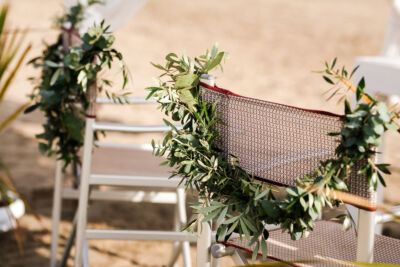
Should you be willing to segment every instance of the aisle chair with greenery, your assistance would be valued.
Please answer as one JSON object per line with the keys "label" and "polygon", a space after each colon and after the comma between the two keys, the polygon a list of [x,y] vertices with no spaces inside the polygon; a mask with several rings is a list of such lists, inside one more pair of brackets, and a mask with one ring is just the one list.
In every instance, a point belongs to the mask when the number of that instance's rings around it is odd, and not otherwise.
{"label": "aisle chair with greenery", "polygon": [[[376,221],[396,218],[395,210],[386,209],[387,214],[376,217],[376,189],[379,182],[384,183],[383,174],[388,173],[387,164],[375,164],[374,158],[383,133],[387,130],[397,130],[398,126],[394,120],[400,115],[396,112],[389,111],[385,104],[376,101],[364,92],[364,81],[354,87],[348,82],[353,74],[344,69],[335,69],[336,60],[325,66],[324,79],[336,87],[344,84],[346,88],[338,88],[334,95],[350,88],[356,93],[358,104],[354,110],[345,99],[345,115],[338,115],[322,111],[303,109],[240,96],[227,90],[201,82],[201,77],[211,80],[207,73],[221,63],[225,54],[215,47],[204,55],[194,59],[184,56],[180,58],[175,54],[168,54],[166,66],[156,65],[169,80],[160,80],[157,87],[149,88],[164,112],[183,125],[182,131],[173,127],[162,142],[155,146],[155,155],[166,156],[171,167],[175,167],[173,174],[181,176],[187,188],[197,189],[203,201],[191,204],[200,216],[197,221],[201,224],[215,222],[217,227],[216,239],[221,243],[211,249],[216,258],[233,253],[238,264],[243,264],[245,260],[236,249],[226,249],[223,245],[253,252],[253,261],[259,253],[266,259],[297,263],[304,261],[333,265],[350,261],[400,263],[399,240],[374,234],[373,228]],[[353,232],[343,232],[340,224],[323,221],[316,222],[325,206],[338,206],[342,201],[360,207],[357,237]],[[197,266],[209,266],[210,240],[209,231],[201,231],[197,262]],[[286,233],[268,229],[266,225],[276,225]],[[343,221],[347,225],[350,220],[347,215]],[[283,191],[278,186],[287,187]],[[238,233],[240,237],[236,238],[234,233]],[[218,261],[213,261],[217,267]]]}
{"label": "aisle chair with greenery", "polygon": [[[327,164],[338,163],[335,152],[341,152],[336,149],[338,140],[326,133],[341,133],[351,121],[343,122],[343,117],[319,111],[311,111],[242,97],[216,87],[201,85],[202,99],[209,103],[218,103],[216,108],[224,123],[217,126],[219,133],[222,137],[218,147],[225,156],[234,155],[241,161],[237,164],[258,180],[268,183],[278,184],[285,187],[289,196],[282,201],[274,197],[259,198],[265,213],[264,218],[268,223],[268,217],[288,227],[289,234],[280,232],[280,228],[269,231],[266,248],[269,260],[298,263],[330,264],[334,266],[341,262],[363,262],[400,263],[400,240],[374,234],[375,222],[383,222],[395,217],[390,215],[376,215],[376,194],[364,175],[357,174],[366,164],[366,160],[354,161],[354,166],[334,169]],[[304,218],[316,219],[324,205],[335,199],[359,208],[356,230],[345,232],[340,224],[328,221],[313,222]],[[211,248],[214,258],[235,253],[235,247],[252,253],[256,250],[261,256],[266,250],[256,244],[250,246],[248,238],[230,237]],[[321,183],[333,173],[325,173],[328,168],[336,172],[351,172],[345,181],[348,192],[334,191],[346,188],[338,183],[328,194],[327,188],[321,187]],[[309,181],[298,188],[299,177],[306,177],[317,168],[323,162],[315,177],[317,179],[312,186]],[[282,208],[294,207],[289,214],[281,213],[274,204],[279,201]],[[236,264],[246,264],[245,258],[235,256]],[[250,227],[251,223],[244,223],[243,227]],[[348,112],[347,117],[351,118],[353,113]],[[222,110],[226,106],[235,108]],[[299,225],[306,229],[301,232]],[[283,215],[292,217],[278,218]]]}
{"label": "aisle chair with greenery", "polygon": [[[76,31],[84,7],[79,4],[73,7],[61,20],[61,33],[55,44],[48,46],[41,57],[36,58],[31,62],[42,69],[42,76],[33,96],[36,103],[27,109],[27,113],[39,107],[44,112],[47,119],[43,133],[37,136],[41,141],[39,146],[42,152],[50,156],[57,154],[56,178],[54,190],[52,243],[51,254],[51,266],[57,266],[58,241],[62,199],[78,199],[79,203],[72,230],[60,264],[65,266],[74,237],[76,236],[75,265],[80,267],[84,261],[88,266],[87,239],[110,239],[175,241],[169,266],[173,266],[182,250],[184,266],[191,266],[190,254],[188,241],[195,240],[193,235],[179,232],[186,223],[185,191],[179,185],[179,179],[168,179],[168,171],[159,167],[157,162],[151,156],[151,144],[117,144],[96,141],[100,132],[111,131],[130,133],[161,133],[169,129],[165,126],[153,125],[128,125],[96,121],[95,102],[106,104],[124,103],[139,104],[153,103],[143,98],[130,98],[124,93],[118,95],[107,91],[112,82],[104,78],[100,79],[98,74],[105,68],[111,68],[111,61],[120,61],[124,88],[128,77],[121,54],[112,47],[114,38],[103,24],[93,27],[81,37]],[[174,205],[174,231],[148,231],[94,230],[86,229],[88,203],[88,199],[101,200],[114,200],[134,202],[144,202],[170,204]],[[107,154],[102,162],[116,163],[113,159],[107,160],[110,151],[129,158],[123,161],[134,167],[124,166],[99,166],[107,173],[94,174],[92,168],[92,155],[95,145],[97,146],[94,156]],[[79,189],[63,188],[63,170],[71,163],[80,167],[79,151],[83,145],[82,172],[78,177]],[[106,90],[110,98],[97,98],[97,93]],[[121,174],[119,168],[129,168]],[[129,164],[135,159],[141,162]],[[107,188],[100,188],[103,184]],[[84,243],[86,249],[84,254]]]}
{"label": "aisle chair with greenery", "polygon": [[[179,231],[187,224],[186,217],[185,193],[183,188],[179,186],[180,179],[167,179],[169,175],[164,169],[159,167],[156,160],[149,164],[143,164],[145,159],[152,159],[148,155],[152,145],[118,144],[99,142],[93,142],[93,134],[97,131],[113,131],[129,133],[161,133],[167,131],[166,126],[160,125],[126,125],[100,122],[95,119],[95,115],[89,111],[87,114],[83,152],[82,174],[79,189],[79,203],[77,217],[77,232],[75,266],[79,266],[82,248],[87,239],[106,239],[172,241],[177,241],[174,246],[173,254],[168,266],[172,266],[176,262],[180,250],[182,250],[185,266],[191,266],[189,242],[195,240],[195,236]],[[88,199],[125,200],[135,202],[145,202],[167,204],[173,204],[175,208],[174,227],[173,231],[108,230],[86,229]],[[121,150],[131,149],[130,161],[138,160],[144,165],[133,164],[138,167],[130,176],[119,172],[111,173],[109,169],[104,173],[94,173],[92,161],[92,152],[94,144],[98,147],[96,153],[108,153],[112,147]],[[90,190],[93,187],[103,185],[115,187],[135,187],[146,188],[139,191],[113,190],[107,192]],[[130,99],[131,103],[152,103],[143,99]],[[86,253],[84,257],[84,262],[88,262]],[[123,151],[119,151],[123,155],[128,155]]]}

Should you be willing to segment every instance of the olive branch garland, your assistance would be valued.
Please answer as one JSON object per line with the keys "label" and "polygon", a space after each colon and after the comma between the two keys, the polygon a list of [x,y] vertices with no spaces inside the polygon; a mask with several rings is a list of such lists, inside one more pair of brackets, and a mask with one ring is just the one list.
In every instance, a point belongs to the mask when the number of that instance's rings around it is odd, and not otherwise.
{"label": "olive branch garland", "polygon": [[[377,183],[375,173],[384,185],[382,173],[390,174],[387,164],[375,164],[372,160],[376,153],[374,148],[380,144],[382,134],[389,129],[399,129],[393,122],[393,115],[388,110],[385,104],[379,103],[369,96],[370,103],[359,103],[353,111],[346,99],[345,104],[344,127],[340,133],[329,133],[339,139],[335,158],[324,161],[315,172],[298,179],[298,186],[286,188],[287,195],[282,199],[278,198],[275,193],[278,189],[274,186],[258,182],[239,166],[239,160],[233,156],[230,163],[220,155],[217,140],[219,134],[214,125],[221,122],[216,111],[216,103],[210,104],[202,100],[199,85],[200,76],[220,66],[222,70],[221,62],[226,56],[226,52],[217,52],[219,47],[215,46],[204,55],[193,59],[184,55],[180,58],[174,53],[167,54],[165,66],[152,63],[153,66],[163,71],[159,78],[157,86],[145,88],[151,92],[147,95],[156,99],[162,112],[184,126],[179,130],[169,120],[163,120],[171,129],[160,143],[152,142],[155,156],[164,156],[167,160],[161,164],[175,168],[171,171],[171,177],[180,176],[186,189],[196,189],[204,202],[195,202],[190,204],[196,213],[203,215],[201,222],[215,222],[217,226],[217,240],[226,241],[234,231],[245,236],[250,245],[254,245],[253,262],[260,248],[265,259],[267,255],[267,241],[269,233],[264,224],[278,224],[289,233],[293,240],[297,240],[308,235],[313,230],[314,222],[322,212],[324,206],[332,207],[341,203],[328,193],[337,190],[347,190],[346,181],[355,163],[364,160],[366,163],[359,173],[365,176],[370,185],[376,189]],[[324,79],[336,84],[331,79],[349,82],[347,75],[340,75],[334,69],[336,61],[324,71],[327,75]],[[363,97],[365,84],[361,83],[356,90],[358,102]],[[193,228],[198,218],[189,223],[187,228]]]}
{"label": "olive branch garland", "polygon": [[[98,79],[99,73],[105,69],[111,69],[111,65],[114,60],[119,61],[123,81],[122,90],[126,86],[128,79],[128,73],[123,60],[122,54],[112,47],[115,39],[113,35],[108,31],[109,27],[104,25],[104,21],[99,25],[95,25],[84,34],[81,39],[82,43],[65,51],[63,45],[63,36],[61,32],[54,44],[47,45],[42,55],[29,61],[33,66],[42,70],[41,76],[31,96],[35,103],[26,109],[24,113],[29,113],[38,108],[43,112],[46,118],[46,122],[43,126],[44,132],[35,136],[39,141],[39,151],[49,157],[56,153],[59,159],[64,161],[64,169],[72,162],[79,162],[78,151],[83,146],[84,116],[89,105],[89,101],[86,91],[92,82],[97,82],[97,90],[100,92],[112,86],[112,81],[105,79]],[[84,5],[78,4],[70,9],[66,15],[59,19],[60,28],[63,23],[70,22],[72,32],[77,26],[83,17]],[[125,103],[128,93],[116,94],[105,91],[107,96],[120,103]],[[100,3],[99,1],[91,0],[88,5]]]}

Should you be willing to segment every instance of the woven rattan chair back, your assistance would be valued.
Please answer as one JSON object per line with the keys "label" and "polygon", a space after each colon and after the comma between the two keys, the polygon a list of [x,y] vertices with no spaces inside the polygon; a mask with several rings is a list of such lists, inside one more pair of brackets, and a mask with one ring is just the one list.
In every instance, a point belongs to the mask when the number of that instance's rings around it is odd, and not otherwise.
{"label": "woven rattan chair back", "polygon": [[[238,158],[242,168],[259,180],[284,186],[296,186],[296,179],[316,171],[321,161],[334,157],[337,144],[335,137],[327,135],[332,132],[340,132],[343,125],[341,116],[323,111],[308,110],[280,104],[240,96],[226,90],[216,87],[212,87],[202,84],[201,88],[203,100],[210,103],[218,103],[216,108],[221,121],[217,126],[220,135],[218,145],[225,157],[230,161],[231,154]],[[347,182],[349,192],[357,196],[369,199],[372,207],[375,202],[375,194],[369,187],[364,177],[357,175],[354,170]]]}

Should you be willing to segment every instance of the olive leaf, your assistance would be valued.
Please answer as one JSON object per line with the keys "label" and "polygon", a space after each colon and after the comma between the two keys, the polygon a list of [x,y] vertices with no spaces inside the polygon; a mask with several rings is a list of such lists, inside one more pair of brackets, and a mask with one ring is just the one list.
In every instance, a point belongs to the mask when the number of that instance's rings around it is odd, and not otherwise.
{"label": "olive leaf", "polygon": [[180,76],[176,79],[175,88],[176,89],[182,89],[187,88],[196,87],[199,81],[199,77],[198,75],[193,73],[190,73],[182,76]]}

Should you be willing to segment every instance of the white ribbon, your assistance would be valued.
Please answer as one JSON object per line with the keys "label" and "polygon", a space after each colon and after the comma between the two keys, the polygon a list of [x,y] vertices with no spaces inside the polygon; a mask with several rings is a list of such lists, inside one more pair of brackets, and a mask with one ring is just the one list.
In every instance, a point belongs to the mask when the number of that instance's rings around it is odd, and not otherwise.
{"label": "white ribbon", "polygon": [[400,0],[390,0],[392,8],[391,14],[388,23],[385,36],[382,50],[380,55],[385,56],[396,57],[400,56]]}
{"label": "white ribbon", "polygon": [[[85,7],[84,21],[81,22],[79,26],[79,33],[82,34],[86,32],[88,28],[92,27],[95,23],[98,24],[104,19],[107,25],[111,25],[110,30],[114,31],[121,27],[125,23],[137,13],[144,4],[145,4],[146,0],[104,0],[105,4],[95,4],[89,7]],[[79,2],[85,6],[87,6],[88,0],[64,0],[67,9]]]}

